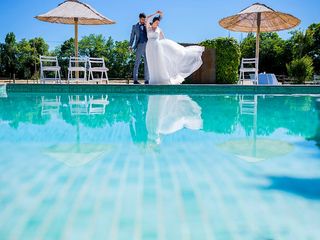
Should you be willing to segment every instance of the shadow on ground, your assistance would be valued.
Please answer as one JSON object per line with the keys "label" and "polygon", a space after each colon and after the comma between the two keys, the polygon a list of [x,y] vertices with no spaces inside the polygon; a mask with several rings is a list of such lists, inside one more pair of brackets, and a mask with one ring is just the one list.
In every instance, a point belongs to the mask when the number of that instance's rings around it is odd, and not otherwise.
{"label": "shadow on ground", "polygon": [[269,176],[268,178],[271,184],[263,189],[268,190],[277,190],[286,192],[300,196],[304,198],[315,200],[320,200],[320,178],[305,178],[283,177]]}

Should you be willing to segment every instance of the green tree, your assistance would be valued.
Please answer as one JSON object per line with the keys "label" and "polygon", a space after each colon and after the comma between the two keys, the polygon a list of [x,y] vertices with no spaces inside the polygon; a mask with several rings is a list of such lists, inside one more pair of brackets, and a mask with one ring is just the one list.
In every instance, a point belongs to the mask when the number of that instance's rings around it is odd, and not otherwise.
{"label": "green tree", "polygon": [[34,63],[32,62],[33,58],[33,50],[30,44],[26,39],[22,39],[17,45],[18,50],[17,57],[17,76],[20,78],[30,78],[32,74],[32,66],[34,66]]}
{"label": "green tree", "polygon": [[132,75],[131,70],[132,72],[134,61],[134,57],[132,53],[128,49],[129,45],[128,41],[114,41],[110,36],[107,40],[101,35],[96,35],[92,34],[81,39],[79,43],[79,51],[82,56],[104,58],[107,66],[110,70],[109,73],[109,77],[126,78]]}
{"label": "green tree", "polygon": [[42,38],[36,38],[28,40],[22,39],[17,45],[18,50],[17,57],[17,69],[18,77],[21,78],[38,78],[39,76],[38,72],[39,70],[39,56],[42,55],[47,55],[48,53],[48,46]]}
{"label": "green tree", "polygon": [[292,35],[289,41],[290,41],[292,49],[292,54],[294,59],[300,59],[306,55],[311,57],[313,62],[315,72],[319,74],[320,74],[320,23],[316,24],[311,24],[306,31],[296,30],[298,31],[292,31],[291,34]]}
{"label": "green tree", "polygon": [[39,37],[35,38],[29,40],[30,45],[34,48],[35,52],[40,55],[44,55],[48,54],[49,49],[49,45],[47,44],[43,38]]}
{"label": "green tree", "polygon": [[91,34],[91,35],[83,37],[79,42],[79,51],[80,55],[85,56],[96,57],[100,57],[108,55],[106,53],[107,50],[106,45],[106,40],[101,34],[97,35]]}
{"label": "green tree", "polygon": [[[291,60],[291,52],[290,48],[285,40],[281,39],[277,33],[261,33],[260,38],[259,68],[259,72],[266,72],[278,74],[286,74],[286,63]],[[251,58],[255,57],[256,45],[256,38],[253,33],[249,33],[247,37],[242,41],[240,45],[241,49],[241,58]]]}
{"label": "green tree", "polygon": [[61,68],[61,73],[62,77],[67,77],[68,71],[69,58],[72,56],[74,56],[75,48],[74,43],[74,39],[72,38],[69,39],[62,43],[62,45],[57,47],[53,52],[52,54],[58,57],[59,64]]}
{"label": "green tree", "polygon": [[252,33],[248,33],[248,34],[243,40],[240,44],[241,52],[241,57],[244,58],[254,58],[255,56],[256,39],[254,34]]}
{"label": "green tree", "polygon": [[2,63],[4,70],[5,74],[10,76],[10,78],[13,78],[14,73],[15,74],[17,67],[17,55],[18,51],[15,34],[11,32],[12,33],[8,33],[5,38],[5,42],[2,46],[2,55],[1,60],[2,58]]}
{"label": "green tree", "polygon": [[129,46],[129,42],[127,41],[116,41],[112,50],[113,61],[110,67],[111,67],[110,72],[110,76],[114,76],[115,77],[117,76],[123,78],[127,78],[132,76],[132,71],[134,64],[134,56],[129,50],[128,52]]}
{"label": "green tree", "polygon": [[299,59],[295,59],[287,65],[287,68],[289,76],[297,83],[303,83],[312,79],[314,71],[312,58],[309,56],[303,56],[305,57]]}
{"label": "green tree", "polygon": [[309,35],[311,36],[312,40],[311,47],[308,55],[313,59],[313,63],[315,71],[318,74],[320,74],[320,23],[316,24],[311,24],[308,28]]}
{"label": "green tree", "polygon": [[290,31],[291,37],[288,41],[288,42],[290,45],[292,54],[292,58],[301,58],[309,53],[309,52],[312,47],[312,38],[311,33],[310,31],[306,31],[304,32],[300,30]]}
{"label": "green tree", "polygon": [[32,57],[31,62],[32,62],[31,66],[32,78],[35,78],[33,79],[39,78],[40,59],[40,55],[49,55],[49,46],[45,41],[43,38],[39,37],[38,38],[34,38],[29,40],[29,43],[32,49]]}
{"label": "green tree", "polygon": [[[106,66],[112,71],[111,68],[112,69],[111,65],[112,65],[114,61],[113,50],[114,46],[114,42],[112,38],[110,36],[107,40],[101,35],[96,35],[92,34],[90,35],[82,38],[79,43],[79,49],[80,55],[88,57],[104,58]],[[108,74],[110,77],[110,72]]]}

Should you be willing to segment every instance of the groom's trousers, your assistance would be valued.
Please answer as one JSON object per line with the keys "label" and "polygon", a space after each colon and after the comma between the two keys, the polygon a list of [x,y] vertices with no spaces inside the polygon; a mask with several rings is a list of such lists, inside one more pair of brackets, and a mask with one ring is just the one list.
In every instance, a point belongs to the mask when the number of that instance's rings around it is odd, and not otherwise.
{"label": "groom's trousers", "polygon": [[144,78],[145,82],[148,82],[149,80],[149,74],[147,61],[146,54],[146,44],[148,43],[140,43],[142,44],[138,44],[136,51],[136,58],[134,66],[133,76],[133,80],[136,81],[138,81],[139,66],[140,66],[141,60],[143,56],[144,62]]}

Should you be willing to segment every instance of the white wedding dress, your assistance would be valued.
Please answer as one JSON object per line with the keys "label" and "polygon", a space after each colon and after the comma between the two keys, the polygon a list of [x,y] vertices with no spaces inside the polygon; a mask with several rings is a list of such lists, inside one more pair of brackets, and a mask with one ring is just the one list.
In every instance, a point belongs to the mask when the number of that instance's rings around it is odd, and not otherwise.
{"label": "white wedding dress", "polygon": [[182,83],[184,79],[200,68],[202,64],[202,59],[201,57],[205,47],[197,46],[192,46],[184,47],[175,42],[168,39],[164,39],[163,34],[159,27],[155,30],[151,29],[153,28],[148,28],[147,32],[148,36],[148,40],[146,50],[146,55],[148,64],[149,74],[150,79],[148,84],[163,85],[178,84]]}
{"label": "white wedding dress", "polygon": [[146,125],[148,133],[148,138],[149,142],[159,144],[161,143],[161,138],[165,135],[169,135],[174,133],[182,129],[198,130],[202,129],[203,124],[201,107],[187,95],[153,95],[149,96],[147,113],[146,114]]}

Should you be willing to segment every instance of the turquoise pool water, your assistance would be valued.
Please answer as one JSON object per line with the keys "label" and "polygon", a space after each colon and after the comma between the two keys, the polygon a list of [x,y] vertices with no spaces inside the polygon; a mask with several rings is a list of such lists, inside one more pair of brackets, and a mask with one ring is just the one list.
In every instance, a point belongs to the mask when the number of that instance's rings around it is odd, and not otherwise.
{"label": "turquoise pool water", "polygon": [[10,93],[0,96],[0,239],[175,239],[243,239],[247,240],[270,239],[320,239],[320,95],[180,95],[102,94],[92,95],[18,94]]}

